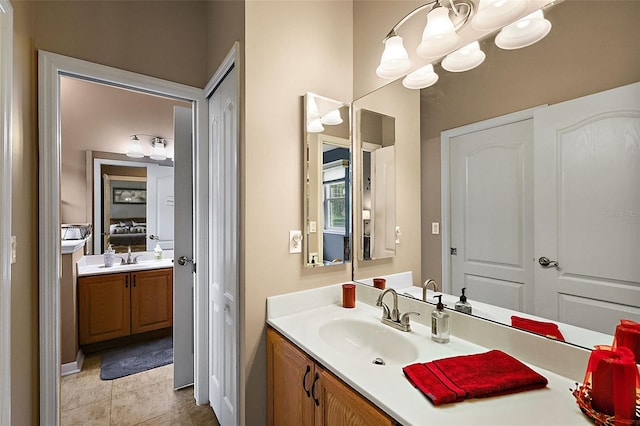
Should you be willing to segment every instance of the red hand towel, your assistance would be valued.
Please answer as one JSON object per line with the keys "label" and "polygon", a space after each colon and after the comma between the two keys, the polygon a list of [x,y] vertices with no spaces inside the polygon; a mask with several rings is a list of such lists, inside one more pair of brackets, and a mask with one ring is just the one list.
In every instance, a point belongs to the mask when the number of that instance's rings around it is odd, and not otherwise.
{"label": "red hand towel", "polygon": [[420,390],[436,405],[459,401],[469,398],[476,398],[487,397],[546,387],[548,382],[546,378],[542,376],[511,356],[499,350],[492,350],[485,353],[446,358],[426,363],[419,363],[410,365],[403,368],[403,372],[412,384]]}
{"label": "red hand towel", "polygon": [[515,316],[511,316],[511,321],[513,327],[525,330],[561,341],[566,341],[555,323],[538,321],[526,318]]}

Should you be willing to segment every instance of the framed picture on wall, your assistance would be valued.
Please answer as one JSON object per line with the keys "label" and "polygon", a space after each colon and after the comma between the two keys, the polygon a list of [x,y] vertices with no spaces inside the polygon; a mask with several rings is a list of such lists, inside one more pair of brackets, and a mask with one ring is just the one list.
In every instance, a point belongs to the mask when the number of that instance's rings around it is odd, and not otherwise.
{"label": "framed picture on wall", "polygon": [[112,200],[113,204],[146,204],[146,189],[122,188],[112,188]]}

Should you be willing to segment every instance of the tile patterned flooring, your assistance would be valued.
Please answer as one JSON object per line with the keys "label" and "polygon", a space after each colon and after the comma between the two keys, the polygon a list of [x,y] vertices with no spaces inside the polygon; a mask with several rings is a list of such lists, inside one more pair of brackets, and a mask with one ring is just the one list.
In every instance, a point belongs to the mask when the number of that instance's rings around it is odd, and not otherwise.
{"label": "tile patterned flooring", "polygon": [[89,356],[85,359],[82,372],[62,377],[61,382],[62,425],[89,425],[93,426],[108,425],[178,425],[182,426],[209,425],[220,426],[211,408],[207,405],[197,406],[193,397],[193,386],[176,391],[172,389],[173,382],[173,364],[117,379],[109,381],[101,381],[100,376],[101,356],[98,354]]}

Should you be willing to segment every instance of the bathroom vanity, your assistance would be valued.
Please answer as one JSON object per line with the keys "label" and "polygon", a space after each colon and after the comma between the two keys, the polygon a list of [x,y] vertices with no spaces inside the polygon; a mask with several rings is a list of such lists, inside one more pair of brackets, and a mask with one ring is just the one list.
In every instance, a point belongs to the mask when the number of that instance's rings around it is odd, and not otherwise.
{"label": "bathroom vanity", "polygon": [[117,257],[113,267],[105,267],[102,256],[85,256],[77,263],[78,319],[78,333],[80,346],[171,327],[173,323],[173,259],[153,260],[153,252],[139,253],[140,259],[136,259],[136,263],[117,263],[121,259]]}
{"label": "bathroom vanity", "polygon": [[[268,298],[267,305],[267,346],[268,412],[269,424],[362,424],[373,425],[472,424],[537,425],[541,424],[586,425],[591,422],[581,413],[569,389],[582,379],[588,356],[587,351],[476,318],[452,312],[452,337],[448,344],[438,344],[430,340],[429,316],[433,306],[400,297],[400,312],[418,311],[420,315],[411,317],[411,332],[402,332],[381,323],[382,309],[374,306],[380,290],[361,285],[357,287],[357,301],[354,310],[341,307],[341,288],[337,285]],[[491,349],[501,349],[523,362],[549,380],[546,388],[511,394],[435,406],[405,378],[402,369],[406,365],[454,356],[485,352]],[[577,365],[572,371],[570,365]]]}

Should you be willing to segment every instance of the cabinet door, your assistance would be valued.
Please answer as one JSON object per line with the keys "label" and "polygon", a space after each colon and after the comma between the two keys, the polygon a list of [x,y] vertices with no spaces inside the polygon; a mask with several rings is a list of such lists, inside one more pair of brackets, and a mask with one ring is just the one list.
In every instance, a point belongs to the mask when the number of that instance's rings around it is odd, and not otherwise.
{"label": "cabinet door", "polygon": [[157,270],[141,271],[131,273],[132,282],[131,295],[131,330],[132,334],[141,333],[164,328],[171,327],[173,323],[173,269],[161,269]]}
{"label": "cabinet door", "polygon": [[363,397],[329,372],[316,365],[316,372],[319,377],[314,389],[313,395],[317,401],[316,414],[316,425],[339,426],[343,425],[358,426],[391,425],[395,424],[393,420]]}
{"label": "cabinet door", "polygon": [[314,362],[297,348],[272,329],[267,328],[267,370],[268,392],[267,396],[268,410],[268,424],[277,426],[286,425],[298,426],[314,424],[314,405],[310,395],[314,372]]}
{"label": "cabinet door", "polygon": [[78,282],[79,300],[79,341],[81,345],[125,336],[130,334],[130,276],[127,272],[122,274],[109,274],[79,278]]}

